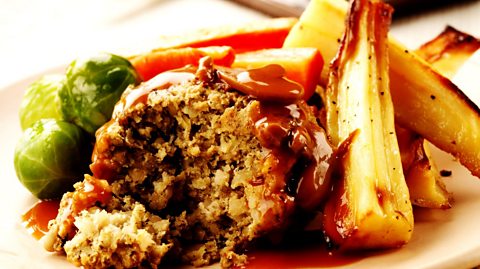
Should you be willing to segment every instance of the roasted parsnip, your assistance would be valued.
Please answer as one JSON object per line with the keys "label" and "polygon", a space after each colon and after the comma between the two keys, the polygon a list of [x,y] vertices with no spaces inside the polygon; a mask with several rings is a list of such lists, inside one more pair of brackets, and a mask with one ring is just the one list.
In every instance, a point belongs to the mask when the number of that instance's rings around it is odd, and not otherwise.
{"label": "roasted parsnip", "polygon": [[322,86],[325,86],[328,79],[329,69],[329,63],[335,56],[340,44],[340,40],[345,29],[345,18],[348,6],[348,2],[344,1],[330,0],[311,0],[299,19],[290,31],[285,40],[283,47],[289,48],[302,47],[316,47],[320,51],[325,63],[322,70],[320,82]]}
{"label": "roasted parsnip", "polygon": [[410,240],[413,228],[413,215],[408,190],[403,173],[401,160],[395,131],[393,106],[389,88],[387,35],[391,17],[392,8],[381,2],[370,2],[366,0],[354,0],[348,18],[346,31],[341,43],[340,50],[332,64],[326,95],[327,121],[327,131],[334,145],[340,145],[336,157],[336,162],[331,173],[331,179],[334,185],[332,194],[328,200],[324,212],[324,228],[327,236],[343,248],[355,249],[399,247]]}
{"label": "roasted parsnip", "polygon": [[[412,203],[419,206],[433,208],[449,208],[452,198],[451,194],[447,191],[434,162],[429,153],[429,144],[420,136],[409,130],[398,127],[397,132],[404,170],[411,197]],[[426,43],[414,52],[427,61],[443,75],[449,78],[453,78],[457,71],[473,53],[480,48],[480,41],[474,37],[465,33],[459,31],[452,27],[448,26],[444,31],[432,40]]]}
{"label": "roasted parsnip", "polygon": [[[451,194],[447,191],[439,172],[433,160],[430,156],[430,151],[428,142],[421,136],[405,128],[397,127],[397,135],[402,156],[402,162],[411,198],[413,204],[424,207],[435,208],[449,208],[452,198]],[[453,78],[457,71],[474,52],[480,48],[480,41],[474,37],[459,31],[452,27],[448,26],[445,30],[432,40],[426,43],[414,52],[427,61],[443,75],[449,78]]]}
{"label": "roasted parsnip", "polygon": [[[425,61],[398,42],[394,38],[389,37],[389,46],[391,93],[395,111],[395,118],[398,123],[418,133],[441,149],[452,154],[476,176],[480,176],[480,140],[478,136],[480,132],[480,110],[465,94],[448,79],[440,74]],[[317,47],[327,63],[333,58],[339,46],[338,42],[344,30],[343,23],[348,5],[345,1],[327,0],[312,0],[297,24],[293,27],[284,44],[285,47]],[[328,72],[327,65],[325,65],[320,82],[325,85]]]}

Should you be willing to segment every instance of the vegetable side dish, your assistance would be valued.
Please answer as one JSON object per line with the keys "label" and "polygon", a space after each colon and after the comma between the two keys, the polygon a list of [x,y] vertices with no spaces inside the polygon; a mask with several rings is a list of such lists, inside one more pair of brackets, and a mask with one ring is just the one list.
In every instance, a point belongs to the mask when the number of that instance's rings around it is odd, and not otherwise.
{"label": "vegetable side dish", "polygon": [[[415,52],[408,50],[387,35],[393,8],[380,1],[355,0],[350,3],[332,0],[313,0],[299,20],[287,18],[266,20],[235,28],[228,27],[166,40],[153,51],[124,58],[106,53],[72,62],[65,74],[41,78],[27,89],[19,114],[24,135],[16,146],[14,163],[18,178],[39,199],[61,199],[58,211],[41,240],[48,251],[63,253],[72,264],[86,268],[155,268],[167,264],[189,264],[201,266],[219,262],[222,267],[236,267],[248,264],[248,253],[258,242],[277,242],[290,233],[300,234],[313,227],[324,234],[327,247],[343,251],[396,248],[408,243],[414,231],[413,205],[430,208],[450,208],[451,197],[430,154],[428,141],[457,157],[474,175],[479,175],[480,159],[476,138],[480,124],[480,110],[449,79],[437,72],[452,74],[479,46],[480,42],[451,28]],[[446,51],[453,57],[443,61],[441,55]]]}

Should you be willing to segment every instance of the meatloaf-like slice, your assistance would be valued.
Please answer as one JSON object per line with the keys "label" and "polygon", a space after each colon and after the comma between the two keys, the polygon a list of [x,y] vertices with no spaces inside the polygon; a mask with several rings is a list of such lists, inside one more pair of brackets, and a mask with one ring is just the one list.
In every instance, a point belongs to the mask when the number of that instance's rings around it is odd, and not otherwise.
{"label": "meatloaf-like slice", "polygon": [[[187,263],[197,266],[207,265],[219,261],[224,268],[243,264],[246,260],[245,250],[254,239],[285,228],[294,210],[294,197],[285,190],[293,167],[297,167],[295,154],[279,157],[275,148],[284,146],[283,142],[265,147],[251,116],[260,110],[260,101],[236,91],[216,76],[215,70],[208,70],[207,74],[198,72],[189,79],[174,83],[159,79],[142,84],[136,89],[128,89],[115,110],[113,119],[98,131],[92,166],[93,175],[76,184],[75,191],[64,195],[57,218],[50,223],[50,231],[45,240],[46,249],[65,252],[68,260],[76,265],[91,268],[155,267],[167,261]],[[290,119],[295,112],[276,116],[285,118],[294,123],[281,127],[286,135],[298,125]],[[301,113],[307,114],[305,120],[317,126],[315,119],[303,102]]]}

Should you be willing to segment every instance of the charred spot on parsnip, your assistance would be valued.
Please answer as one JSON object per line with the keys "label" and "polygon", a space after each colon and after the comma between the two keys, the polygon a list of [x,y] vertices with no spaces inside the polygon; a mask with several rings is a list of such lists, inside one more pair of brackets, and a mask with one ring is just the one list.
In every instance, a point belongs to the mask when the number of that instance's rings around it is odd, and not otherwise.
{"label": "charred spot on parsnip", "polygon": [[440,173],[442,177],[450,177],[452,175],[452,171],[448,170],[441,170]]}

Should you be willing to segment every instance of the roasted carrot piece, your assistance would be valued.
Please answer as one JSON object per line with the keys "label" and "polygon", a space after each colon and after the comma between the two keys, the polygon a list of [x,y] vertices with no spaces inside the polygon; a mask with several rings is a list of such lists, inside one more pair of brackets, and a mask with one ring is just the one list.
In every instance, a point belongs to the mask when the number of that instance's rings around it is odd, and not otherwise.
{"label": "roasted carrot piece", "polygon": [[158,74],[168,70],[184,67],[189,64],[193,64],[196,65],[201,58],[205,56],[210,56],[215,64],[225,66],[229,66],[233,63],[235,56],[233,49],[227,46],[220,46],[216,47],[192,48],[181,48],[161,50],[151,52],[136,56],[130,59],[130,61],[144,80],[149,80]]}
{"label": "roasted carrot piece", "polygon": [[306,100],[311,97],[318,83],[323,66],[323,59],[317,48],[284,48],[282,49],[267,49],[244,53],[236,55],[234,63],[231,65],[234,67],[239,67],[251,69],[265,66],[269,64],[280,64],[285,70],[285,76],[290,79],[300,84],[304,87],[304,99]]}
{"label": "roasted carrot piece", "polygon": [[160,37],[158,50],[162,50],[168,48],[195,47],[220,46],[231,46],[238,54],[239,52],[252,51],[267,48],[278,48],[282,47],[284,41],[290,30],[297,22],[297,18],[276,18],[256,21],[235,26],[231,25],[220,27],[202,29],[186,34],[179,36],[170,36]]}

